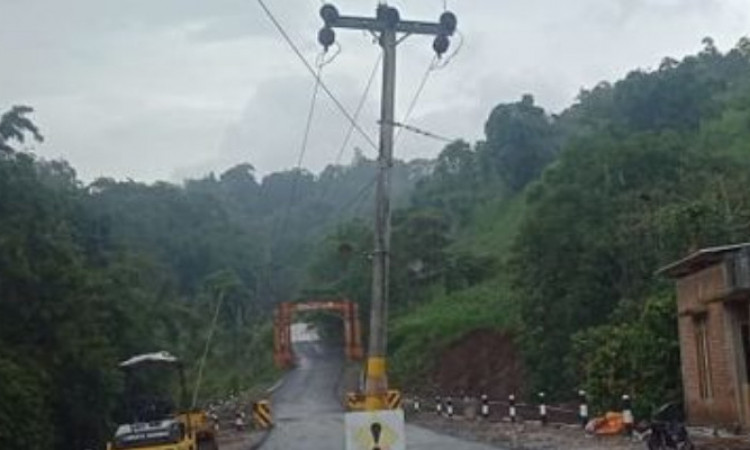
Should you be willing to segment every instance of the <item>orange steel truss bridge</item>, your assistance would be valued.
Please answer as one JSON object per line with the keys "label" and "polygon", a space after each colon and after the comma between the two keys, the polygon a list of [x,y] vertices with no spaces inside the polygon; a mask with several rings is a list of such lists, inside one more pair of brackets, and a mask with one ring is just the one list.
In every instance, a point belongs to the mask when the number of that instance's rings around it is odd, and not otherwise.
{"label": "orange steel truss bridge", "polygon": [[291,326],[294,315],[298,312],[321,311],[332,311],[341,315],[344,327],[345,353],[348,360],[360,360],[363,356],[363,351],[361,339],[361,332],[359,320],[358,305],[350,300],[344,299],[329,300],[324,298],[302,302],[285,302],[278,305],[274,317],[274,360],[277,367],[282,368],[291,367],[294,363],[294,358],[291,339]]}

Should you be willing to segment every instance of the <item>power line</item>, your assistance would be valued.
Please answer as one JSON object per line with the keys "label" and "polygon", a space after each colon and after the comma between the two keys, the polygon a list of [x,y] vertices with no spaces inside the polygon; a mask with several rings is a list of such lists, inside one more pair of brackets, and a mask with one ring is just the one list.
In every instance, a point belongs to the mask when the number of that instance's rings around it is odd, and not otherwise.
{"label": "power line", "polygon": [[[433,59],[421,79],[404,116],[403,122],[405,122],[409,120],[422,94],[429,79],[431,73],[436,70],[436,66],[437,59]],[[365,185],[342,207],[336,212],[335,217],[343,215],[349,209],[360,201],[367,192],[373,187],[377,180],[377,176],[375,176]],[[411,126],[401,122],[395,122],[391,124],[399,129],[395,139],[398,140],[404,129],[418,134],[445,142],[453,142],[454,140]],[[369,90],[369,86],[372,82],[382,57],[382,54],[372,72],[365,94]],[[357,111],[359,110],[366,97],[364,94]]]}
{"label": "power line", "polygon": [[340,208],[336,212],[332,217],[340,217],[363,198],[366,193],[374,186],[377,180],[377,176],[375,176],[366,184],[348,201]]}
{"label": "power line", "polygon": [[280,235],[282,236],[285,234],[292,208],[296,198],[300,180],[303,177],[302,166],[307,149],[311,130],[316,108],[318,96],[321,84],[321,76],[324,65],[331,62],[332,59],[326,62],[324,53],[317,58],[317,67],[316,76],[309,108],[300,149],[293,175],[292,185],[288,201],[282,218],[280,227],[275,227],[272,242]]}
{"label": "power line", "polygon": [[[377,73],[382,61],[382,53],[379,53],[374,65],[369,75],[366,85],[357,105],[354,115],[354,119],[357,120],[362,111],[367,99]],[[338,166],[340,163],[344,153],[350,142],[354,129],[354,127],[350,125],[335,158],[334,166]],[[322,200],[327,199],[330,188],[330,182],[323,189],[319,197]]]}
{"label": "power line", "polygon": [[312,96],[307,116],[300,149],[295,168],[295,176],[293,182],[289,200],[283,220],[281,229],[283,235],[291,208],[294,202],[298,188],[299,180],[302,175],[302,166],[308,146],[310,134],[315,113],[320,86],[320,77],[323,67],[322,58],[319,58],[316,81],[313,88]]}
{"label": "power line", "polygon": [[[369,77],[362,95],[359,101],[354,114],[354,120],[357,121],[367,99],[382,60],[382,53],[379,53]],[[352,121],[335,159],[335,165],[339,164],[348,145],[351,139],[354,129],[353,123]]]}
{"label": "power line", "polygon": [[[437,59],[433,58],[421,79],[404,116],[402,122],[395,122],[391,125],[398,127],[399,131],[395,137],[397,143],[403,131],[407,130],[418,134],[445,142],[452,142],[453,140],[404,124],[404,122],[408,122],[422,94],[429,79],[431,73],[435,70]],[[381,52],[373,68],[366,86],[355,113],[355,121],[358,116],[367,98],[368,93],[382,61],[382,54]],[[373,186],[378,177],[375,177],[351,198],[353,199],[337,212],[336,216],[340,215],[361,197],[367,190]],[[351,136],[353,129],[351,126],[337,156],[336,164],[338,164]],[[327,188],[320,198],[325,198],[329,192]]]}
{"label": "power line", "polygon": [[312,124],[316,108],[317,100],[320,88],[320,77],[323,67],[322,60],[318,63],[318,67],[316,77],[316,81],[314,85],[312,96],[304,130],[303,137],[297,161],[296,170],[300,171],[307,149]]}
{"label": "power line", "polygon": [[[281,222],[279,226],[274,226],[271,235],[270,240],[272,247],[279,237],[283,237],[286,232],[292,209],[296,198],[300,180],[303,177],[302,166],[307,149],[321,84],[321,76],[324,66],[332,61],[338,53],[326,62],[324,53],[318,56],[316,64],[317,68],[315,80],[301,143],[294,171],[292,174],[293,178],[288,200],[285,208],[280,220]],[[269,253],[269,265],[273,259],[273,255]],[[274,222],[278,223],[279,218]]]}
{"label": "power line", "polygon": [[[423,92],[430,75],[435,68],[436,59],[433,59],[424,74],[411,100],[403,121],[404,122],[408,121],[412,114]],[[355,112],[355,121],[361,112],[368,95],[370,89],[382,61],[382,53],[380,53],[372,70],[362,96]],[[444,138],[422,130],[394,121],[392,125],[400,128],[394,140],[398,141],[400,136],[404,129],[447,142],[452,142],[451,139]],[[356,203],[367,190],[373,186],[377,179],[376,177],[355,194],[349,202],[336,213],[336,216],[340,215]],[[338,165],[353,132],[353,127],[350,128],[343,142],[336,159],[336,165]],[[321,197],[324,198],[327,196],[327,189]]]}
{"label": "power line", "polygon": [[[404,123],[408,122],[423,92],[430,75],[435,69],[437,58],[436,60],[436,56],[430,63],[421,80],[416,91],[402,120],[403,124]],[[398,142],[404,128],[400,128],[395,138],[395,141]]]}
{"label": "power line", "polygon": [[455,139],[448,138],[426,130],[419,128],[415,126],[406,124],[399,122],[392,122],[391,125],[395,127],[399,128],[400,131],[404,130],[427,137],[441,141],[450,143],[455,141]]}
{"label": "power line", "polygon": [[263,0],[256,0],[267,16],[306,68],[311,75],[320,83],[320,87],[334,103],[340,111],[352,125],[357,132],[364,138],[373,149],[377,150],[379,148],[374,141],[361,127],[338,99],[320,78],[314,69],[301,52],[272,12]]}
{"label": "power line", "polygon": [[[453,52],[441,62],[437,56],[432,59],[421,80],[404,117],[401,122],[395,121],[390,125],[400,128],[395,138],[397,143],[404,131],[409,131],[427,137],[446,142],[453,142],[454,140],[419,128],[408,124],[410,118],[419,100],[432,73],[438,70],[441,70],[448,66],[461,50],[464,43],[463,33],[457,32],[460,38],[459,43]],[[447,0],[446,2],[446,10],[447,8]]]}

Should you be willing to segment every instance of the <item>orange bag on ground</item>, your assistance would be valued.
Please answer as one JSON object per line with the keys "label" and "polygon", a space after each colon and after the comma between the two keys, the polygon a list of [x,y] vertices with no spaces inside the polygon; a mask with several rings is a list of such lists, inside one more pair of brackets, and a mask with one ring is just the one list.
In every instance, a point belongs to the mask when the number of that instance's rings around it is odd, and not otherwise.
{"label": "orange bag on ground", "polygon": [[606,416],[592,419],[586,427],[587,432],[598,435],[612,435],[621,434],[624,430],[623,414],[615,412],[609,412],[604,415]]}

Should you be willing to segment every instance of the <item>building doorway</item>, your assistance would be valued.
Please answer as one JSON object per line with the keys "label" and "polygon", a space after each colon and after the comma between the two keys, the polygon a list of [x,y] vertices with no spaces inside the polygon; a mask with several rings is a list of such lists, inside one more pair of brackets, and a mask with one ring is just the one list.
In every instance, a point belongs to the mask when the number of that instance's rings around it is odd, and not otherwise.
{"label": "building doorway", "polygon": [[727,304],[731,320],[734,337],[733,353],[737,370],[737,388],[736,393],[737,411],[741,419],[743,427],[750,427],[750,308],[747,302],[738,302]]}

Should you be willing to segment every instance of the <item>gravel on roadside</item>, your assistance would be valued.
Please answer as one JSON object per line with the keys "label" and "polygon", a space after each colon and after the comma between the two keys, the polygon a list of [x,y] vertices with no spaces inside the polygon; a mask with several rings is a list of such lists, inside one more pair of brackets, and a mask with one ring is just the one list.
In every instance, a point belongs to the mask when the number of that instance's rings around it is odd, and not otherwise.
{"label": "gravel on roadside", "polygon": [[[558,425],[552,424],[542,427],[539,423],[531,422],[517,424],[506,422],[488,422],[480,420],[467,420],[462,417],[455,417],[450,419],[432,414],[419,414],[408,417],[411,423],[442,433],[468,440],[486,443],[513,450],[566,450],[570,449],[591,450],[647,450],[646,442],[633,438],[621,436],[594,436],[585,434],[579,427],[567,425]],[[721,439],[701,438],[694,439],[697,450],[750,450],[750,440],[746,437]]]}

